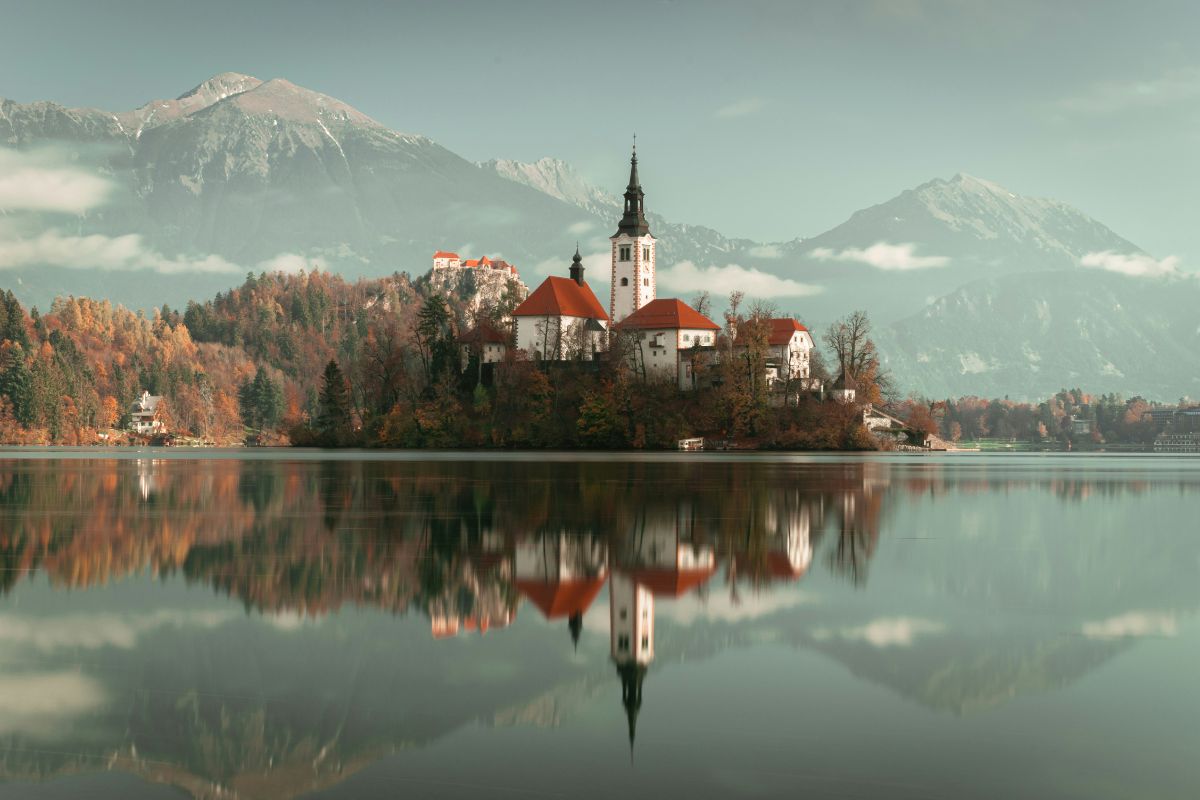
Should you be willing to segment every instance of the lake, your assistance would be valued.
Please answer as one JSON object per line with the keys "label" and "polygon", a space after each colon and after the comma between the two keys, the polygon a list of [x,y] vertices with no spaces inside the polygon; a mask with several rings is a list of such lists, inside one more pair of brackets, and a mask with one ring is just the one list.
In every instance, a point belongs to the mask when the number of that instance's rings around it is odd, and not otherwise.
{"label": "lake", "polygon": [[0,452],[0,798],[548,797],[1193,798],[1200,796],[1200,524],[1200,458],[1160,456],[946,454],[937,456],[646,455],[113,451]]}

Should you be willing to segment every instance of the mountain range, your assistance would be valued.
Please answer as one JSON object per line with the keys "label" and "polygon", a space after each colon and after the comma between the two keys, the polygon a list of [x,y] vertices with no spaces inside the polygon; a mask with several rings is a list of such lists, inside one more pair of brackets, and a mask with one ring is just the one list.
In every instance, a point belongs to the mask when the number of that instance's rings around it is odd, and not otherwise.
{"label": "mountain range", "polygon": [[[247,271],[320,267],[353,277],[425,272],[435,248],[499,257],[519,265],[526,283],[565,269],[577,240],[587,256],[588,279],[606,291],[608,238],[614,228],[626,175],[625,154],[614,154],[613,181],[605,190],[591,185],[562,160],[470,162],[424,136],[393,131],[335,98],[278,80],[223,72],[173,100],[155,100],[133,111],[115,112],[0,99],[0,281],[26,302],[45,305],[57,294],[104,296],[131,306],[181,305],[236,285]],[[1085,214],[1059,201],[1021,196],[989,181],[962,174],[929,182],[853,214],[842,224],[813,237],[764,244],[651,215],[651,229],[659,239],[660,295],[689,297],[703,288],[720,297],[734,287],[767,299],[818,329],[849,310],[863,308],[875,321],[877,340],[901,387],[933,396],[972,394],[1026,398],[1043,396],[1067,385],[1168,399],[1200,392],[1200,334],[1195,317],[1200,284]],[[642,158],[641,172],[651,208],[655,189],[652,159]],[[25,191],[40,180],[46,192]]]}

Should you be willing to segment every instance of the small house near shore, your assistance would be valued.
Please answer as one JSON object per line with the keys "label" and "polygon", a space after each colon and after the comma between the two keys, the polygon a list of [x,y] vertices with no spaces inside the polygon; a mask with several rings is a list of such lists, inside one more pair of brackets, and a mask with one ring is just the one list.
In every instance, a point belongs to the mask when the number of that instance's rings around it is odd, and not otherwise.
{"label": "small house near shore", "polygon": [[145,391],[135,400],[130,409],[130,430],[140,435],[154,435],[166,432],[163,422],[160,418],[162,396],[152,395]]}

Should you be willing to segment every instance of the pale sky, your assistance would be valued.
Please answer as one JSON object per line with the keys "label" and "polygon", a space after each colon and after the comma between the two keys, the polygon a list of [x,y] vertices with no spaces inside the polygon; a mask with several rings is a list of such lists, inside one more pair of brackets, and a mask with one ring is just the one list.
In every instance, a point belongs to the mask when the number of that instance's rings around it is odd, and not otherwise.
{"label": "pale sky", "polygon": [[42,100],[119,111],[180,94],[217,72],[236,71],[267,79],[277,76],[342,99],[392,128],[427,135],[468,159],[561,157],[610,192],[623,188],[630,133],[637,131],[648,207],[674,221],[709,225],[726,234],[770,241],[818,234],[855,211],[933,178],[965,171],[1023,193],[1054,197],[1075,205],[1158,257],[1179,256],[1185,269],[1200,268],[1200,229],[1193,189],[1200,184],[1200,3],[1184,1],[879,0],[875,2],[704,2],[689,0],[582,2],[230,2],[0,1],[0,96],[23,102]]}

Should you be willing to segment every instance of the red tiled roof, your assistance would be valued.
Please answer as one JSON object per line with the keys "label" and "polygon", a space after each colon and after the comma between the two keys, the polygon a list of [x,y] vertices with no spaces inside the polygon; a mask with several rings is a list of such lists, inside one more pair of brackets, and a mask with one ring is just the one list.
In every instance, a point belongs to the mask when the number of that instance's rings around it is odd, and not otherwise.
{"label": "red tiled roof", "polygon": [[458,254],[451,252],[438,250],[440,251],[436,251],[433,257],[436,259],[444,258],[455,259],[459,258]]}
{"label": "red tiled roof", "polygon": [[461,263],[466,267],[478,267],[480,262],[479,259],[469,259]]}
{"label": "red tiled roof", "polygon": [[459,341],[462,343],[492,343],[507,344],[508,338],[505,334],[486,322],[482,322],[460,336]]}
{"label": "red tiled roof", "polygon": [[789,559],[786,553],[778,551],[770,551],[767,555],[767,567],[770,574],[774,577],[782,579],[797,579],[807,573],[808,565],[794,565]]}
{"label": "red tiled roof", "polygon": [[531,601],[543,614],[547,619],[555,619],[585,612],[593,602],[603,587],[605,578],[601,576],[593,579],[585,579],[551,583],[529,580],[517,580],[516,585],[517,590]]}
{"label": "red tiled roof", "polygon": [[644,587],[656,596],[680,597],[697,587],[707,582],[716,570],[715,564],[713,567],[693,569],[645,569],[636,571],[633,576],[636,583]]}
{"label": "red tiled roof", "polygon": [[638,309],[615,326],[620,329],[690,329],[719,330],[719,326],[680,300],[673,298],[664,298],[654,300]]}
{"label": "red tiled roof", "polygon": [[603,320],[608,320],[607,315],[589,286],[585,282],[581,287],[569,278],[550,276],[512,312],[512,316],[569,316]]}
{"label": "red tiled roof", "polygon": [[[773,318],[769,321],[768,344],[774,346],[787,345],[796,332],[807,332],[807,328],[800,322],[792,318]],[[744,335],[739,334],[734,345],[745,345]]]}

